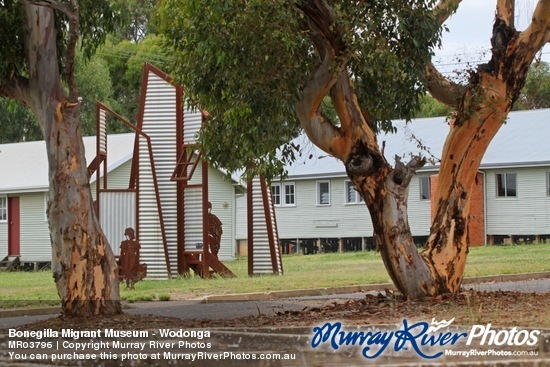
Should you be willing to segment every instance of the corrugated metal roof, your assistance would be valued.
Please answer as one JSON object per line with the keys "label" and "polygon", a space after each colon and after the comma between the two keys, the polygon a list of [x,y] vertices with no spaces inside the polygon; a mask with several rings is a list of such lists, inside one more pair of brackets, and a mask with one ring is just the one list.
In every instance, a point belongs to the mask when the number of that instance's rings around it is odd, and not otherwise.
{"label": "corrugated metal roof", "polygon": [[[550,109],[516,111],[509,114],[506,124],[499,131],[491,143],[482,161],[482,168],[513,166],[525,166],[550,165]],[[48,187],[48,165],[44,141],[7,144],[0,144],[0,194],[15,192],[46,191]],[[380,135],[379,142],[386,141],[385,154],[389,162],[393,164],[395,155],[404,156],[406,161],[411,153],[419,153],[417,141],[410,139],[413,135],[429,148],[429,152],[438,158],[441,156],[442,147],[449,128],[445,117],[417,119],[408,124],[396,120],[397,134]],[[321,151],[303,135],[295,140],[301,147],[302,153],[292,165],[288,167],[289,179],[316,177],[345,176],[345,169],[341,161]],[[134,133],[124,134],[108,135],[109,153],[108,170],[111,171],[132,158]],[[95,137],[84,137],[87,162],[91,162],[95,154]],[[427,165],[426,169],[434,169],[434,166]]]}
{"label": "corrugated metal roof", "polygon": [[[491,143],[481,163],[481,168],[550,165],[550,109],[519,111],[510,113],[506,122],[501,128]],[[384,153],[388,161],[393,164],[395,155],[403,157],[403,161],[407,162],[412,154],[419,153],[428,158],[432,155],[440,159],[444,142],[449,130],[448,122],[445,117],[415,119],[407,125],[404,120],[394,121],[398,130],[396,134],[381,134],[378,139],[380,146],[385,140],[385,148]],[[337,159],[325,153],[313,145],[303,134],[294,141],[301,146],[301,156],[291,165],[287,167],[290,179],[325,177],[337,177],[346,175],[343,163]],[[429,170],[437,169],[438,161],[433,164],[428,163],[424,169]],[[420,150],[419,145],[426,146],[428,150]]]}
{"label": "corrugated metal roof", "polygon": [[[46,150],[46,146],[44,141],[38,141],[34,142],[29,142],[6,144],[0,144],[0,194],[23,192],[44,191],[48,190],[49,183],[48,172],[48,164]],[[131,133],[128,134],[108,135],[108,171],[112,171],[125,162],[132,158],[133,147],[135,134]],[[96,140],[94,135],[89,137],[84,137],[85,155],[88,163],[92,161],[96,153]]]}

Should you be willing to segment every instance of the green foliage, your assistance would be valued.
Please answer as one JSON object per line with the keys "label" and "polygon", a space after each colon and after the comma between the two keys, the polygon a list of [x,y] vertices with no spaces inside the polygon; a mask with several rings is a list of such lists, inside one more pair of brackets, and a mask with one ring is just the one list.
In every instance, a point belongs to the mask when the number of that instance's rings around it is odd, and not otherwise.
{"label": "green foliage", "polygon": [[78,0],[79,9],[80,29],[82,49],[86,57],[91,57],[97,48],[104,43],[108,34],[113,32],[124,24],[124,20],[121,14],[122,10],[120,5],[117,1],[105,0]]}
{"label": "green foliage", "polygon": [[24,21],[24,17],[22,13],[19,9],[20,5],[18,0],[5,0],[0,3],[0,21],[2,25],[2,32],[0,32],[0,83],[4,83],[5,80],[9,80],[14,75],[21,74],[26,72],[23,37],[24,31],[22,25]]}
{"label": "green foliage", "polygon": [[106,61],[96,55],[92,56],[88,61],[84,61],[82,54],[77,55],[76,78],[81,98],[81,116],[80,120],[82,128],[83,135],[96,135],[96,100],[112,106],[115,101],[112,101],[113,87]]}
{"label": "green foliage", "polygon": [[33,115],[29,109],[12,100],[4,99],[0,99],[0,144],[9,143],[28,141],[34,141],[43,139],[41,130]]}
{"label": "green foliage", "polygon": [[420,107],[418,111],[415,115],[416,118],[431,117],[448,116],[453,110],[452,108],[440,102],[427,93],[422,97]]}
{"label": "green foliage", "polygon": [[550,108],[550,64],[541,61],[539,64],[532,66],[529,70],[524,88],[523,89],[518,100],[515,105],[515,109],[521,110],[547,108]]}
{"label": "green foliage", "polygon": [[[174,66],[169,72],[182,84],[191,99],[212,115],[200,140],[212,162],[231,171],[250,166],[260,157],[264,158],[261,169],[270,176],[281,174],[286,159],[292,161],[295,147],[286,144],[279,154],[276,150],[297,135],[300,127],[294,110],[303,89],[318,65],[319,58],[315,51],[311,36],[304,28],[304,16],[299,7],[302,1],[295,0],[271,2],[260,0],[238,0],[224,1],[192,0],[188,1],[162,0],[159,6],[160,31],[164,34],[169,56],[174,59]],[[330,1],[344,43],[349,73],[353,76],[359,103],[379,123],[377,127],[383,130],[391,130],[390,118],[411,118],[423,92],[419,82],[431,49],[438,41],[439,32],[428,8],[432,2],[387,0],[376,2],[354,1]]]}
{"label": "green foliage", "polygon": [[[0,85],[8,83],[16,77],[24,77],[28,75],[29,66],[25,51],[24,37],[27,26],[23,10],[24,2],[13,0],[0,1],[0,20],[3,30],[0,34]],[[78,4],[79,18],[79,29],[81,52],[86,58],[90,58],[98,46],[105,41],[106,35],[120,25],[120,18],[115,4],[108,0],[80,0]],[[32,120],[29,114],[23,113],[19,107],[13,109],[13,116],[3,118],[2,123],[5,127],[0,134],[2,140],[16,141],[37,139],[37,126],[27,121]],[[88,98],[104,97],[109,94],[108,88],[109,79],[94,59],[88,67],[91,74],[86,76],[86,72],[81,68],[77,77],[84,80],[84,95]],[[69,41],[69,24],[67,20],[67,15],[60,11],[55,11],[55,24],[57,36],[57,57],[61,72],[60,78],[66,79],[65,70],[67,48]],[[88,116],[91,108],[84,105],[84,116]],[[68,0],[58,0],[62,4],[71,7]],[[84,123],[85,129],[90,123],[86,117]],[[82,64],[82,59],[75,62]],[[6,124],[15,125],[8,128]],[[67,71],[72,73],[72,69]],[[3,103],[2,108],[6,107]]]}
{"label": "green foliage", "polygon": [[140,87],[143,68],[145,62],[149,62],[158,67],[163,68],[166,58],[162,55],[161,42],[159,37],[154,35],[149,35],[139,43],[132,42],[126,39],[119,41],[112,37],[107,40],[106,44],[99,49],[97,56],[105,61],[109,71],[113,85],[113,90],[112,99],[115,103],[112,106],[118,113],[135,123],[137,119],[140,91]]}
{"label": "green foliage", "polygon": [[122,39],[125,39],[137,43],[141,41],[148,35],[155,34],[156,32],[153,22],[151,20],[154,8],[158,0],[115,0],[120,8],[122,19],[123,17],[123,26],[114,33],[120,35]]}
{"label": "green foliage", "polygon": [[[0,34],[0,78],[1,83],[16,75],[27,75],[27,69],[24,46],[25,18],[20,6],[24,3],[16,0],[5,0],[0,3],[0,20],[3,28]],[[105,41],[106,35],[120,25],[121,20],[117,12],[116,4],[108,0],[80,0],[78,4],[79,8],[80,30],[82,50],[86,56],[90,57],[98,46]],[[66,48],[68,39],[68,25],[66,16],[60,12],[56,10],[57,46],[60,65],[64,65]],[[67,0],[59,0],[60,3],[69,4]]]}

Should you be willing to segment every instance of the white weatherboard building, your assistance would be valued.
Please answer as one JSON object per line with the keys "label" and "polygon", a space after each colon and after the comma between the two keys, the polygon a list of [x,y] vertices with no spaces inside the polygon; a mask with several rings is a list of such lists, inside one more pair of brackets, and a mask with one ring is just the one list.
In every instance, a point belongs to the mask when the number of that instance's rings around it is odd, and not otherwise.
{"label": "white weatherboard building", "polygon": [[[51,262],[51,248],[49,231],[46,213],[49,184],[46,146],[44,141],[29,142],[0,145],[0,214],[0,259],[9,256],[19,256],[22,262]],[[124,134],[108,137],[113,147],[113,158],[109,165],[109,170],[112,174],[108,176],[112,187],[122,187],[127,184],[131,164],[130,160],[133,144],[133,134]],[[87,161],[91,161],[95,153],[95,137],[86,137],[84,141]]]}
{"label": "white weatherboard building", "polygon": [[[481,229],[481,240],[475,245],[482,245],[486,243],[543,241],[550,237],[550,109],[512,112],[490,145],[479,168],[480,213],[471,218],[469,222],[478,222]],[[343,163],[316,148],[305,136],[297,139],[303,150],[300,158],[288,168],[289,176],[285,181],[272,183],[279,235],[284,252],[297,251],[296,243],[300,244],[301,251],[324,250],[358,250],[372,247],[372,224],[366,206],[347,178]],[[395,155],[401,156],[407,162],[411,153],[420,153],[429,158],[439,158],[449,127],[445,117],[417,119],[407,125],[402,121],[396,121],[397,134],[379,136],[379,142],[385,141],[385,154],[389,162],[393,164]],[[437,160],[428,164],[411,180],[408,204],[409,220],[413,236],[421,243],[429,233],[431,221],[431,193],[434,180],[429,178],[437,174],[438,164]],[[245,200],[237,199],[237,218],[246,214]],[[245,228],[237,225],[237,241],[244,244],[246,239]],[[427,151],[419,150],[419,144],[428,147]]]}
{"label": "white weatherboard building", "polygon": [[[524,241],[544,241],[550,238],[550,138],[550,109],[511,112],[508,120],[495,137],[483,159],[479,172],[479,183],[482,194],[482,214],[470,220],[482,224],[483,242]],[[372,226],[367,208],[348,180],[342,163],[320,151],[301,136],[302,157],[289,168],[289,177],[283,182],[273,182],[272,187],[279,236],[284,252],[298,251],[297,242],[304,251],[321,250],[355,250],[372,247]],[[48,187],[47,160],[44,141],[0,145],[0,260],[10,255],[19,255],[21,262],[47,262],[51,260],[51,249],[48,225],[45,212]],[[234,182],[226,181],[222,172],[209,168],[209,199],[212,203],[213,211],[223,223],[222,243],[219,256],[222,261],[232,259],[237,250],[236,244],[245,244],[247,239],[247,198],[244,190]],[[437,158],[440,154],[449,128],[444,117],[415,120],[409,124],[397,121],[398,134],[379,137],[386,142],[385,154],[389,161],[397,154],[407,159],[410,152],[418,152],[419,141]],[[412,233],[420,241],[429,234],[432,184],[438,168],[436,163],[423,168],[411,182],[409,194],[409,217]],[[135,134],[109,135],[108,185],[110,189],[127,189],[131,170]],[[86,160],[90,163],[95,155],[95,137],[85,137]],[[116,253],[123,233],[113,233],[111,243]],[[92,192],[95,196],[95,177],[92,175]],[[201,178],[199,165],[195,180]]]}
{"label": "white weatherboard building", "polygon": [[[33,263],[50,262],[52,258],[49,230],[46,214],[47,198],[49,185],[46,149],[44,141],[38,141],[0,145],[0,218],[0,260],[10,256],[18,256],[22,263]],[[235,191],[243,190],[233,182],[227,180],[222,172],[209,167],[209,190],[213,211],[220,219],[223,224],[223,233],[219,256],[220,260],[233,260],[235,252]],[[108,168],[108,188],[115,190],[128,189],[134,147],[135,133],[126,134],[108,135],[109,155]],[[84,142],[87,162],[91,162],[95,156],[96,144],[96,137],[84,137]],[[125,239],[123,233],[109,233],[110,243],[115,253],[118,255],[120,242]],[[94,199],[96,191],[94,174],[91,178],[91,188]],[[202,174],[200,167],[198,167],[197,178]]]}

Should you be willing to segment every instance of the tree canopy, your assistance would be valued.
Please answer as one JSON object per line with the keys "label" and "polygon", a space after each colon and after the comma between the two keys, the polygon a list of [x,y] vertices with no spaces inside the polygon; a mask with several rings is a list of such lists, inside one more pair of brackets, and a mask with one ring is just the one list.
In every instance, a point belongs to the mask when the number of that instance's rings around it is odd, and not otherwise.
{"label": "tree canopy", "polygon": [[[232,171],[252,164],[259,157],[266,157],[262,169],[272,175],[280,174],[285,161],[293,158],[294,148],[287,143],[300,132],[296,111],[296,106],[322,57],[319,45],[324,38],[335,43],[336,58],[343,59],[353,75],[357,97],[377,129],[391,130],[391,118],[411,118],[424,91],[418,81],[424,77],[424,66],[438,42],[440,31],[431,11],[432,1],[334,1],[330,7],[335,25],[318,23],[318,31],[314,32],[308,22],[323,21],[305,1],[266,2],[261,0],[245,1],[240,0],[217,2],[163,0],[159,8],[160,28],[165,37],[169,55],[174,61],[172,72],[188,91],[188,96],[210,112],[211,117],[202,136],[202,141],[212,161]],[[284,144],[282,159],[275,153]]]}
{"label": "tree canopy", "polygon": [[[471,71],[464,86],[444,77],[431,62],[432,49],[438,44],[441,26],[458,7],[462,0],[420,1],[346,1],[300,0],[271,3],[258,0],[238,0],[219,2],[162,0],[161,5],[161,28],[176,65],[172,71],[188,92],[188,96],[211,113],[202,136],[203,149],[214,162],[231,170],[252,166],[257,158],[268,157],[259,165],[264,173],[279,174],[283,162],[278,160],[276,149],[303,129],[313,144],[343,162],[348,176],[364,199],[374,228],[373,238],[395,285],[406,297],[415,298],[458,292],[464,272],[469,242],[470,197],[481,160],[491,140],[501,127],[514,103],[519,97],[529,68],[537,53],[550,38],[550,0],[539,0],[528,28],[519,33],[514,26],[515,1],[497,0],[493,26],[491,60]],[[423,86],[439,101],[456,109],[450,123],[440,162],[438,184],[432,199],[434,204],[432,225],[423,253],[418,253],[408,224],[407,201],[409,185],[417,170],[423,167],[426,161],[417,155],[405,163],[396,157],[393,167],[384,154],[384,144],[377,141],[378,131],[392,131],[391,118],[412,118],[424,93]],[[329,97],[338,119],[327,116],[324,100]],[[282,157],[292,159],[293,150],[288,149]]]}
{"label": "tree canopy", "polygon": [[541,62],[531,68],[527,77],[526,82],[518,101],[517,109],[529,109],[550,108],[550,64],[545,62]]}

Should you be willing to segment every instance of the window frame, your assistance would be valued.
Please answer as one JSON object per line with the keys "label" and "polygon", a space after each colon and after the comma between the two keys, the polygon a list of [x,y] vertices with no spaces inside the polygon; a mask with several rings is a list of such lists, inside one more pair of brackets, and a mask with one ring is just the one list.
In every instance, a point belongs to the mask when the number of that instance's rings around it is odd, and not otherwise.
{"label": "window frame", "polygon": [[[431,177],[429,176],[419,176],[419,197],[420,201],[431,201]],[[428,184],[427,190],[427,195],[423,195],[424,193],[424,188],[423,181],[426,180]],[[428,197],[423,197],[426,196]]]}
{"label": "window frame", "polygon": [[[345,186],[344,195],[345,193],[345,205],[351,205],[364,204],[364,199],[354,185],[351,180],[346,180],[344,184]],[[349,198],[349,190],[352,189],[354,194],[354,201],[350,201]]]}
{"label": "window frame", "polygon": [[7,223],[9,218],[8,217],[8,199],[7,195],[0,195],[0,223]]}
{"label": "window frame", "polygon": [[550,196],[550,171],[548,171],[546,172],[547,184],[547,196]]}
{"label": "window frame", "polygon": [[[495,194],[496,198],[500,199],[509,198],[518,198],[518,176],[516,172],[495,172]],[[508,176],[514,176],[514,194],[510,196],[508,187],[509,183]],[[501,188],[504,190],[504,194],[501,196],[499,188],[501,181],[498,177],[504,177],[503,183],[504,187]]]}
{"label": "window frame", "polygon": [[[281,185],[279,184],[272,184],[271,187],[271,192],[273,203],[273,205],[277,207],[281,206]],[[278,192],[276,194],[275,190],[276,188]]]}
{"label": "window frame", "polygon": [[[329,206],[332,204],[331,199],[331,184],[330,180],[318,180],[320,181],[316,181],[316,205],[321,206]],[[328,193],[327,191],[328,197],[328,203],[322,203],[321,200],[321,185],[323,184],[327,184],[328,186]]]}
{"label": "window frame", "polygon": [[[296,206],[296,190],[295,183],[293,182],[286,182],[281,184],[283,190],[282,191],[284,194],[284,200],[281,202],[282,206],[288,207],[292,207]],[[292,194],[291,192],[292,202],[288,204],[287,199],[288,196],[287,191],[287,187],[292,187]]]}
{"label": "window frame", "polygon": [[[280,182],[278,183],[272,183],[271,185],[273,204],[276,207],[296,207],[296,188],[294,182]],[[274,188],[278,188],[278,195],[275,194]],[[292,198],[292,202],[290,203],[286,200],[290,197]],[[289,194],[287,188],[293,188]],[[276,203],[277,196],[279,199],[279,204]]]}

